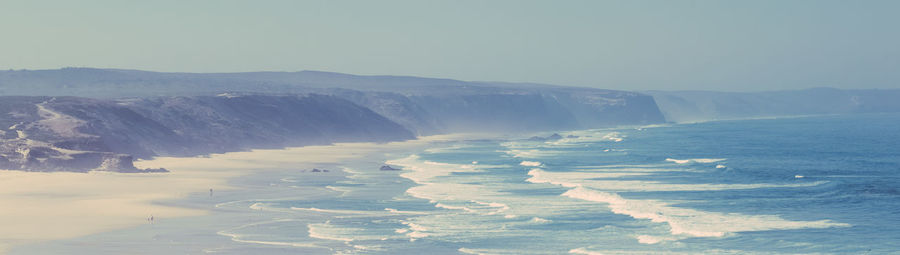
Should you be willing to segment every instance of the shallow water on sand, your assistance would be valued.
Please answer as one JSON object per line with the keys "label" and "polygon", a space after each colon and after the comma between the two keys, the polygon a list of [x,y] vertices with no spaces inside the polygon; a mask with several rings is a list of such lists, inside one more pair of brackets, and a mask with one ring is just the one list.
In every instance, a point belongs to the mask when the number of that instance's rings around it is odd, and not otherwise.
{"label": "shallow water on sand", "polygon": [[[331,166],[334,172],[313,174],[282,169],[234,180],[243,190],[228,191],[211,199],[200,195],[173,204],[215,208],[211,215],[169,220],[155,225],[17,249],[24,254],[64,250],[82,253],[112,253],[140,246],[145,251],[199,251],[213,253],[302,253],[392,254],[415,253],[443,254],[462,253],[510,254],[781,253],[892,253],[900,250],[900,115],[892,114],[859,115],[729,121],[566,132],[562,140],[536,141],[521,139],[474,140],[444,143],[428,149],[387,155],[387,163],[403,171],[378,171],[383,160],[372,159]],[[108,248],[114,243],[122,249]]]}

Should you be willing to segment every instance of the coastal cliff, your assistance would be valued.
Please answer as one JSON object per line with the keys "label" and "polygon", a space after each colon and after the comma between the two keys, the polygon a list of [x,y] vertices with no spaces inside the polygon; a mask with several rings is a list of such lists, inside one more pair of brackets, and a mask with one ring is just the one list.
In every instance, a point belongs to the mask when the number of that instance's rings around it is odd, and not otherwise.
{"label": "coastal cliff", "polygon": [[265,148],[276,148],[344,142],[386,142],[413,139],[417,136],[465,132],[507,133],[564,130],[661,123],[666,121],[652,97],[632,92],[533,84],[487,83],[399,76],[360,76],[321,72],[271,72],[216,74],[162,73],[128,70],[67,68],[58,70],[20,71],[0,71],[0,146],[0,169],[36,171],[84,171],[99,170],[125,172],[160,171],[136,169],[131,164],[132,159],[159,156],[190,156]]}
{"label": "coastal cliff", "polygon": [[229,96],[207,97],[173,97],[109,100],[69,97],[2,97],[0,124],[5,130],[0,131],[0,169],[39,171],[72,171],[81,172],[94,170],[124,172],[163,171],[162,169],[137,169],[131,164],[134,158],[149,158],[155,156],[189,156],[264,148],[277,148],[345,142],[383,142],[413,139],[413,134],[401,126],[363,107],[332,96],[311,94],[299,96]]}
{"label": "coastal cliff", "polygon": [[652,91],[646,92],[653,96],[668,121],[677,122],[687,122],[726,119],[806,115],[872,113],[900,112],[900,89],[859,89],[851,90],[828,88],[812,88],[814,89],[756,92],[726,92],[704,91]]}

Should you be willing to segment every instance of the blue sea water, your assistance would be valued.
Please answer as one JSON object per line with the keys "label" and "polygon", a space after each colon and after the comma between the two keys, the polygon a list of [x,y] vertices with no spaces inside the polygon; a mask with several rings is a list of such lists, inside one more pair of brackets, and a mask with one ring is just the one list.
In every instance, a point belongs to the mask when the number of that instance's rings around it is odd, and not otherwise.
{"label": "blue sea water", "polygon": [[[118,238],[150,237],[152,249],[181,246],[219,254],[283,253],[366,254],[832,254],[900,254],[900,113],[722,121],[562,132],[563,140],[534,141],[525,138],[454,141],[411,153],[391,154],[387,163],[403,171],[378,171],[381,161],[339,165],[345,176],[335,172],[315,174],[279,171],[240,179],[244,184],[259,184],[257,188],[224,194],[210,217],[171,221],[171,225],[145,226],[139,236],[125,232],[100,235],[88,240],[63,242],[56,247],[46,244],[22,251],[48,254],[55,250],[84,249],[91,253],[116,253],[103,243],[120,242]],[[97,249],[85,249],[92,242]]]}
{"label": "blue sea water", "polygon": [[348,167],[349,178],[321,185],[340,194],[334,198],[287,200],[253,203],[255,209],[321,215],[322,222],[274,220],[261,236],[288,238],[299,235],[325,242],[336,253],[396,254],[401,253],[543,254],[752,253],[900,253],[900,114],[871,114],[725,121],[566,132],[561,140],[535,141],[524,139],[458,141],[387,161],[390,165],[402,167],[403,171],[361,171]]}

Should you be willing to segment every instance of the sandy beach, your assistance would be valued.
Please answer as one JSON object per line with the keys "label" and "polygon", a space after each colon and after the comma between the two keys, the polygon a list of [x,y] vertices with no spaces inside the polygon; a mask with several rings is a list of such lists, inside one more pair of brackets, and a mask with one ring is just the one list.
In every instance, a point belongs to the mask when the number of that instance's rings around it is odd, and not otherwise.
{"label": "sandy beach", "polygon": [[416,140],[383,144],[367,143],[349,143],[321,146],[298,147],[276,150],[258,150],[217,154],[201,157],[161,157],[134,163],[141,168],[166,168],[172,172],[166,173],[138,174],[126,174],[102,172],[78,173],[42,173],[15,171],[0,171],[0,220],[0,254],[14,246],[53,240],[68,239],[146,224],[149,217],[172,219],[180,217],[198,216],[210,213],[203,208],[185,208],[162,204],[158,201],[179,199],[191,194],[208,193],[211,188],[215,191],[234,189],[228,185],[228,180],[270,169],[290,167],[309,168],[324,164],[337,164],[345,160],[375,156],[389,151],[408,150],[437,142],[472,137],[462,135],[422,137]]}

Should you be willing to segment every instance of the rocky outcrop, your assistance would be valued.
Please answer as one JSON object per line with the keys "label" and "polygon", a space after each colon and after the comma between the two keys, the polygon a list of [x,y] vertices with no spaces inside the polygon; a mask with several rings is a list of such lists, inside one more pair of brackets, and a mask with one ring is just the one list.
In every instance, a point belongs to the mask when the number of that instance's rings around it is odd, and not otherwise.
{"label": "rocky outcrop", "polygon": [[397,171],[402,170],[392,167],[388,165],[384,165],[380,167],[379,170],[384,171]]}

